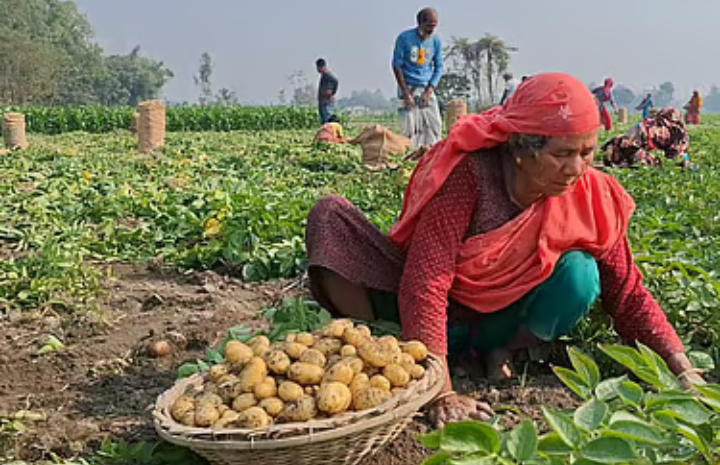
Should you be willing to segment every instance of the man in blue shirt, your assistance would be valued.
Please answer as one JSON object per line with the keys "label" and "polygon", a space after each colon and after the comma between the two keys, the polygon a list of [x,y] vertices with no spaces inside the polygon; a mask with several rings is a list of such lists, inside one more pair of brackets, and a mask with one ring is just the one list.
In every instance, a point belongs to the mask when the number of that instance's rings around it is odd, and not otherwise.
{"label": "man in blue shirt", "polygon": [[337,92],[339,83],[337,78],[328,70],[326,59],[320,58],[316,60],[316,69],[320,75],[320,79],[318,87],[318,109],[322,125],[328,123],[333,113],[335,96]]}
{"label": "man in blue shirt", "polygon": [[392,62],[393,71],[398,85],[398,97],[403,101],[400,110],[400,121],[403,134],[410,138],[412,148],[428,147],[436,143],[441,137],[442,124],[437,99],[434,92],[443,73],[442,43],[434,33],[438,23],[438,14],[433,8],[425,8],[417,14],[417,27],[403,32],[396,39]]}

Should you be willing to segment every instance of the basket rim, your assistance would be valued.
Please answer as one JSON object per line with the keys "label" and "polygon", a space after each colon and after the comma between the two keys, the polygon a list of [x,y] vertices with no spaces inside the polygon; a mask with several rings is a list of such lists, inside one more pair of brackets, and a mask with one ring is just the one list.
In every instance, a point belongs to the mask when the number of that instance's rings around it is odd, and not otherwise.
{"label": "basket rim", "polygon": [[189,428],[176,422],[169,413],[169,407],[174,399],[184,392],[184,387],[202,380],[202,376],[198,374],[180,381],[159,396],[153,411],[155,429],[163,439],[182,446],[199,449],[236,450],[267,450],[293,447],[313,443],[324,442],[374,428],[411,416],[437,396],[444,385],[444,368],[442,360],[431,354],[427,358],[428,368],[422,381],[399,396],[395,396],[374,409],[344,415],[335,419],[293,424],[280,432],[301,433],[277,438],[270,436],[279,430],[261,431],[254,431],[246,429],[213,430],[209,428]]}

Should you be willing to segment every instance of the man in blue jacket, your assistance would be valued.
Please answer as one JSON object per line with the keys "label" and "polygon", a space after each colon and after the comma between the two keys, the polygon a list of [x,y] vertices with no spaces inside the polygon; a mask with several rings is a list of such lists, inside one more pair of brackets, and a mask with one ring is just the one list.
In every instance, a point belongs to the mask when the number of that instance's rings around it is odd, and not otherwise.
{"label": "man in blue jacket", "polygon": [[442,124],[437,99],[434,91],[443,73],[442,43],[435,33],[438,22],[438,14],[433,8],[426,8],[417,13],[417,27],[403,32],[396,39],[392,62],[392,66],[398,87],[398,96],[401,100],[400,117],[401,130],[411,141],[411,146],[415,148],[431,146],[441,139]]}

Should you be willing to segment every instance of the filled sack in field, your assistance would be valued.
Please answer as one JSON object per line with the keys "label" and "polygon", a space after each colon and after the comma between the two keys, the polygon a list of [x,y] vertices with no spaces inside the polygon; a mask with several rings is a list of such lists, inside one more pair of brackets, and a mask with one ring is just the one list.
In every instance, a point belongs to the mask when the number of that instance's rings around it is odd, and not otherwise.
{"label": "filled sack in field", "polygon": [[369,166],[385,165],[389,154],[401,155],[405,153],[410,144],[410,140],[406,137],[394,133],[382,125],[377,124],[365,128],[360,135],[347,142],[354,145],[360,145],[362,149],[362,163]]}

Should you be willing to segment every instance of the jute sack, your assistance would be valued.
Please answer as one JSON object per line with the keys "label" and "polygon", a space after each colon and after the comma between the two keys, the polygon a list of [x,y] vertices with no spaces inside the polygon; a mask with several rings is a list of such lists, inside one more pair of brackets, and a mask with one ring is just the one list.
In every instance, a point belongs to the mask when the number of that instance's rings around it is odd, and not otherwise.
{"label": "jute sack", "polygon": [[367,166],[374,167],[387,164],[388,159],[388,154],[394,154],[399,155],[404,154],[410,145],[410,141],[407,137],[400,135],[394,133],[387,128],[378,124],[366,127],[359,136],[347,142],[350,144],[360,145],[362,149],[362,162]]}
{"label": "jute sack", "polygon": [[467,102],[463,99],[454,99],[448,102],[446,112],[446,127],[449,128],[456,122],[458,118],[462,116],[467,114]]}
{"label": "jute sack", "polygon": [[25,115],[21,113],[5,113],[2,118],[2,131],[5,147],[11,150],[24,149],[28,147],[28,142],[26,136],[26,130]]}
{"label": "jute sack", "polygon": [[138,144],[138,150],[142,153],[146,153],[160,148],[164,146],[166,127],[166,116],[165,105],[161,102],[157,100],[148,100],[150,101],[141,102],[138,107],[138,120],[137,124]]}
{"label": "jute sack", "polygon": [[628,120],[628,109],[623,107],[624,108],[619,108],[617,113],[618,121],[619,124],[627,124]]}

